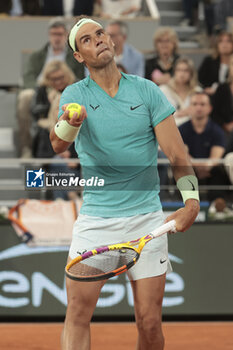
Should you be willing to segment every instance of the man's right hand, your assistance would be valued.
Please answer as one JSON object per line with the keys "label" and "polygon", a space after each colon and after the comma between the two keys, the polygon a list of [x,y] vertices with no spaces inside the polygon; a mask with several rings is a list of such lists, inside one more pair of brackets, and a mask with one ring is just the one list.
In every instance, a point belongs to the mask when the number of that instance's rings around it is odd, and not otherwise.
{"label": "man's right hand", "polygon": [[62,109],[64,112],[60,118],[58,119],[61,120],[65,120],[71,125],[75,127],[80,127],[83,122],[87,117],[87,113],[85,107],[83,106],[81,106],[81,110],[80,115],[78,118],[78,114],[75,112],[72,117],[73,118],[69,118],[69,110],[66,109],[69,104],[66,104],[62,106]]}
{"label": "man's right hand", "polygon": [[[81,110],[79,118],[77,113],[73,114],[72,118],[69,118],[69,110],[65,110],[69,104],[66,104],[61,107],[64,112],[59,119],[59,120],[63,120],[67,121],[70,125],[76,127],[80,127],[83,122],[87,117],[87,113],[85,107],[81,105]],[[53,149],[55,153],[61,153],[67,150],[71,144],[73,142],[68,142],[64,141],[57,136],[53,128],[50,133],[50,139]]]}

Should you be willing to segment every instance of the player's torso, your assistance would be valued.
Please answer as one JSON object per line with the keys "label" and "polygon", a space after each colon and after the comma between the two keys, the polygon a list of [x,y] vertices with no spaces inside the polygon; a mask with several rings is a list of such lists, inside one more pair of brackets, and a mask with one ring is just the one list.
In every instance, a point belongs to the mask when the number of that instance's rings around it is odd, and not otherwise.
{"label": "player's torso", "polygon": [[127,81],[124,77],[122,77],[117,94],[112,98],[94,82],[90,81],[88,87],[85,92],[85,99],[84,104],[86,108],[88,116],[82,126],[77,144],[77,150],[81,160],[85,165],[97,161],[99,165],[106,165],[110,164],[117,165],[149,165],[156,154],[155,150],[156,140],[151,122],[149,110],[141,94],[136,85],[134,86]]}

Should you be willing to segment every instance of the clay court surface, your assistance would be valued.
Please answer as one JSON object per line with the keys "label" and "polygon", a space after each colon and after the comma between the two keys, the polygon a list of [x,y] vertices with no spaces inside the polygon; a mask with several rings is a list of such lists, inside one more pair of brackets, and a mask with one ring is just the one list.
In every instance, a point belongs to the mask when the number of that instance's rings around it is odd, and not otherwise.
{"label": "clay court surface", "polygon": [[[165,350],[233,350],[233,322],[188,322],[176,323],[163,323],[163,327],[166,340]],[[0,326],[0,350],[60,350],[60,336],[62,328],[62,323],[2,323]],[[92,323],[92,350],[100,350],[104,349],[119,350],[134,350],[135,339],[137,335],[136,329],[134,323]]]}

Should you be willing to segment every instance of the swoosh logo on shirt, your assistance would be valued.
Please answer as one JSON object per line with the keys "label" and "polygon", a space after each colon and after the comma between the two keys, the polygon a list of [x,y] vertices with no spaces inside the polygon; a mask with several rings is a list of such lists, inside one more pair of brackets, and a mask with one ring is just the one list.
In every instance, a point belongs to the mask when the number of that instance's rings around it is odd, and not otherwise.
{"label": "swoosh logo on shirt", "polygon": [[130,110],[132,110],[132,111],[138,108],[144,104],[141,104],[136,106],[132,106],[131,105]]}

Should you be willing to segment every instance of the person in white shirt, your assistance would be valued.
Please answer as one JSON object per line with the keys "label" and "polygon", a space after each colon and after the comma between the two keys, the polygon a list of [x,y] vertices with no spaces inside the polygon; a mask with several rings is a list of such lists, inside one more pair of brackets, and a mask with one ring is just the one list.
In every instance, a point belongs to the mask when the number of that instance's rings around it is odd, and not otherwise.
{"label": "person in white shirt", "polygon": [[190,119],[190,96],[196,91],[201,91],[202,89],[198,86],[197,81],[197,76],[193,61],[188,58],[184,57],[180,57],[175,64],[174,71],[174,75],[167,84],[160,85],[160,88],[163,92],[171,104],[176,108],[176,112],[174,113],[175,121],[178,126],[182,124]]}
{"label": "person in white shirt", "polygon": [[141,4],[142,0],[98,0],[97,3],[99,3],[101,10],[101,16],[107,18],[116,18],[124,16],[131,17],[136,17],[141,8]]}

